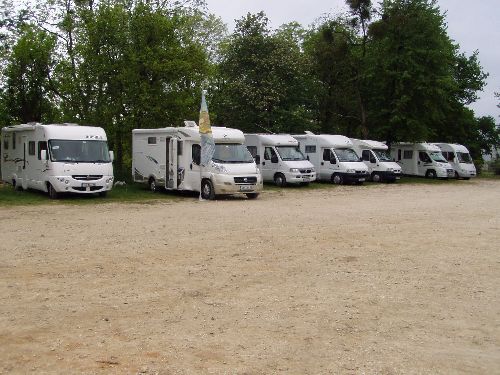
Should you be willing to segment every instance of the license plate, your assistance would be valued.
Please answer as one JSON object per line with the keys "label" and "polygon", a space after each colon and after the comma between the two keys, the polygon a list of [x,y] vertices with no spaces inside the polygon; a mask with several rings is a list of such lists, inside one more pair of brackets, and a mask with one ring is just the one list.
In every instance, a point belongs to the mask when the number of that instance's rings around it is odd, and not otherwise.
{"label": "license plate", "polygon": [[365,180],[365,178],[361,178],[357,180],[360,182],[364,182]]}
{"label": "license plate", "polygon": [[310,178],[308,177],[303,177],[303,181],[309,182],[310,180]]}
{"label": "license plate", "polygon": [[82,183],[82,187],[88,187],[95,186],[95,183]]}
{"label": "license plate", "polygon": [[401,177],[395,177],[396,181],[397,180],[401,179]]}
{"label": "license plate", "polygon": [[242,185],[244,186],[240,186],[240,191],[252,191],[256,188],[255,187],[254,185]]}

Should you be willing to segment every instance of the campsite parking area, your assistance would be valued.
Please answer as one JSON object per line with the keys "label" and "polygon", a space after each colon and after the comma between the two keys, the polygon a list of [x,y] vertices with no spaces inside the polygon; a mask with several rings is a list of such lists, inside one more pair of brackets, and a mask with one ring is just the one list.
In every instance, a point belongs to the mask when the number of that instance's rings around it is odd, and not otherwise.
{"label": "campsite parking area", "polygon": [[194,196],[140,203],[103,203],[103,199],[81,205],[55,203],[0,207],[0,374],[50,373],[123,374],[421,374],[500,374],[500,180],[481,179],[438,184],[376,184],[303,190],[297,188],[266,191],[256,200],[237,198],[200,202]]}

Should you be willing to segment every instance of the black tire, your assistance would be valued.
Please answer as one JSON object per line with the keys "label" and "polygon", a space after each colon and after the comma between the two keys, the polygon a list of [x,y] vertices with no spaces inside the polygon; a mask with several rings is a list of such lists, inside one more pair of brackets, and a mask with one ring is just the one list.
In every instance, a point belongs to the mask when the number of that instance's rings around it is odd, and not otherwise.
{"label": "black tire", "polygon": [[344,179],[343,179],[342,175],[336,173],[332,175],[331,179],[334,184],[341,185],[344,183]]}
{"label": "black tire", "polygon": [[107,195],[107,191],[103,191],[98,193],[99,195],[99,197],[105,198]]}
{"label": "black tire", "polygon": [[246,195],[248,199],[256,199],[259,195],[259,193],[248,193],[244,194]]}
{"label": "black tire", "polygon": [[465,177],[462,179],[466,180],[470,180],[470,177]]}
{"label": "black tire", "polygon": [[214,200],[215,198],[215,192],[212,184],[210,180],[206,179],[202,181],[201,188],[201,196],[203,199],[210,200]]}
{"label": "black tire", "polygon": [[435,171],[433,170],[428,170],[426,173],[426,178],[435,179],[436,179],[437,175]]}
{"label": "black tire", "polygon": [[58,199],[59,195],[57,192],[49,182],[47,187],[48,189],[49,198],[52,199]]}
{"label": "black tire", "polygon": [[381,182],[382,180],[382,178],[380,174],[376,172],[373,172],[371,177],[373,182]]}
{"label": "black tire", "polygon": [[284,175],[280,173],[277,173],[274,177],[274,183],[278,186],[282,187],[286,185],[286,179]]}
{"label": "black tire", "polygon": [[151,177],[148,182],[149,188],[152,193],[153,191],[153,193],[158,191],[158,187],[154,178]]}

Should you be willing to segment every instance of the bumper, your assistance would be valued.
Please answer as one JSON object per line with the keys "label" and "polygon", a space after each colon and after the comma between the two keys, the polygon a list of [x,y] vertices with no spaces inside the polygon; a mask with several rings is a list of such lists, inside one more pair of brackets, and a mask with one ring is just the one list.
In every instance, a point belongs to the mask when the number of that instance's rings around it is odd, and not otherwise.
{"label": "bumper", "polygon": [[316,180],[316,173],[314,172],[307,173],[295,172],[287,172],[285,173],[284,173],[286,180],[287,183],[295,184],[300,183],[307,183],[312,182]]}
{"label": "bumper", "polygon": [[377,171],[377,172],[380,176],[382,181],[395,181],[400,179],[402,175],[400,171],[399,173],[392,171]]}
{"label": "bumper", "polygon": [[339,173],[342,177],[345,183],[358,183],[365,182],[369,176],[368,173]]}
{"label": "bumper", "polygon": [[69,193],[86,194],[90,194],[108,191],[112,189],[114,180],[113,176],[102,176],[101,178],[93,180],[77,180],[70,176],[51,176],[48,181],[54,188],[58,193]]}
{"label": "bumper", "polygon": [[[231,176],[233,175],[214,175],[212,178],[215,194],[220,195],[256,193],[260,193],[263,189],[263,182],[261,176],[259,175]],[[244,181],[245,177],[248,181]]]}
{"label": "bumper", "polygon": [[471,171],[457,170],[457,172],[460,178],[469,178],[476,177],[476,173],[475,171]]}
{"label": "bumper", "polygon": [[438,178],[454,178],[455,174],[455,173],[454,169],[437,169],[436,172]]}

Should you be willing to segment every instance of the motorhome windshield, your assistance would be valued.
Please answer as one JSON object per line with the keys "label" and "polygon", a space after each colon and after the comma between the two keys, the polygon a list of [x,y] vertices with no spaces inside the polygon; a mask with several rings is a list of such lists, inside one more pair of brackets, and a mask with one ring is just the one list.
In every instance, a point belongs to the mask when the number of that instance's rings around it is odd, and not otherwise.
{"label": "motorhome windshield", "polygon": [[335,153],[337,156],[339,161],[342,162],[359,162],[360,160],[359,156],[356,153],[353,149],[352,149],[346,148],[348,149],[335,149]]}
{"label": "motorhome windshield", "polygon": [[307,159],[304,156],[297,146],[277,146],[276,148],[280,156],[283,161],[298,161]]}
{"label": "motorhome windshield", "polygon": [[373,150],[374,154],[375,153],[379,160],[383,162],[388,161],[392,161],[392,159],[389,155],[386,150]]}
{"label": "motorhome windshield", "polygon": [[472,164],[472,160],[470,154],[468,153],[457,152],[457,156],[459,163]]}
{"label": "motorhome windshield", "polygon": [[441,152],[429,152],[430,157],[435,161],[438,162],[447,163],[446,159],[443,156]]}
{"label": "motorhome windshield", "polygon": [[216,144],[214,154],[212,158],[213,161],[219,163],[253,163],[254,161],[250,153],[245,145],[239,144]]}
{"label": "motorhome windshield", "polygon": [[82,163],[109,163],[111,162],[109,154],[108,146],[106,141],[90,140],[49,140],[49,148],[52,161],[57,162]]}

